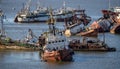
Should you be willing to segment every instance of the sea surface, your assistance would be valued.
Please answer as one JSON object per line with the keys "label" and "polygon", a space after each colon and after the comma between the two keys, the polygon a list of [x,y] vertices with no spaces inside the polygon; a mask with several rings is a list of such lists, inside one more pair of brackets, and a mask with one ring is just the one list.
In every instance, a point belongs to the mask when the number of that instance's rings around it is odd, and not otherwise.
{"label": "sea surface", "polygon": [[[118,50],[114,52],[75,52],[75,55],[73,56],[74,60],[73,62],[64,62],[50,63],[41,61],[40,52],[38,51],[25,51],[7,50],[0,50],[0,69],[120,69],[120,35],[118,34],[105,33],[105,41],[110,47],[114,47]],[[49,29],[46,23],[34,23],[30,24],[26,23],[24,24],[18,23],[14,23],[14,18],[18,11],[22,8],[24,2],[25,3],[29,1],[27,0],[0,0],[0,8],[4,11],[6,18],[4,21],[4,25],[5,31],[7,36],[17,40],[23,39],[26,37],[28,29],[32,29],[35,35],[37,36],[41,35],[41,33]],[[110,7],[120,6],[120,0],[32,0],[31,6],[31,10],[35,10],[36,6],[36,4],[40,1],[40,5],[45,7],[49,7],[47,6],[54,8],[54,9],[62,7],[64,1],[66,2],[66,6],[68,7],[77,8],[80,6],[80,8],[85,9],[87,14],[88,15],[92,17],[92,19],[91,24],[92,22],[92,21],[96,20],[102,16],[101,10],[104,9],[108,9],[110,4]],[[63,29],[64,27],[64,23],[56,23],[56,25],[59,29]],[[101,34],[100,33],[98,38],[102,40],[103,39],[103,35]],[[80,39],[82,37],[78,36],[73,36],[70,38],[76,38]],[[111,1],[110,2],[110,3],[107,2]],[[1,27],[1,23],[0,25]]]}

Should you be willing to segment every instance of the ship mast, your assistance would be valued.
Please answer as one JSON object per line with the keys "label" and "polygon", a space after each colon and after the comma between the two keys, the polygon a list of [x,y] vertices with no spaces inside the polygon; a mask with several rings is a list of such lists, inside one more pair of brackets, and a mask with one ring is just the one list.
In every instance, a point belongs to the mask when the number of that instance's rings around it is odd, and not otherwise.
{"label": "ship mast", "polygon": [[40,4],[40,0],[38,0],[37,6],[37,10],[39,10],[41,8]]}
{"label": "ship mast", "polygon": [[66,8],[66,4],[64,0],[63,5],[64,10]]}
{"label": "ship mast", "polygon": [[66,8],[67,10],[66,6],[66,2],[64,0],[63,5],[63,10],[62,10],[65,14],[66,12]]}
{"label": "ship mast", "polygon": [[109,0],[108,4],[109,2],[109,8],[110,10],[111,6],[110,0]]}
{"label": "ship mast", "polygon": [[4,14],[2,10],[0,8],[0,21],[1,25],[0,36],[5,36],[5,33],[3,24]]}
{"label": "ship mast", "polygon": [[54,34],[55,35],[56,35],[55,30],[55,25],[54,24],[56,20],[55,20],[53,16],[52,9],[50,7],[49,16],[50,14],[50,19],[48,21],[49,28],[50,32]]}
{"label": "ship mast", "polygon": [[31,0],[29,0],[27,4],[25,5],[24,9],[25,13],[27,13],[31,10],[30,9]]}

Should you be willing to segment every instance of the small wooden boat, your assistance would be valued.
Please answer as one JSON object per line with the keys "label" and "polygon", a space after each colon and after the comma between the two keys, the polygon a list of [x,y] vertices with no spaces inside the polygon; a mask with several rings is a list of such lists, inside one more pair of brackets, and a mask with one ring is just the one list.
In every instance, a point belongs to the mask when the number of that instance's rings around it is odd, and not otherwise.
{"label": "small wooden boat", "polygon": [[92,39],[83,38],[83,42],[80,42],[80,40],[73,39],[75,40],[70,41],[69,46],[71,48],[75,51],[116,51],[116,48],[112,48],[107,46],[108,45],[103,42],[104,41],[96,40],[92,40],[94,39],[90,40]]}

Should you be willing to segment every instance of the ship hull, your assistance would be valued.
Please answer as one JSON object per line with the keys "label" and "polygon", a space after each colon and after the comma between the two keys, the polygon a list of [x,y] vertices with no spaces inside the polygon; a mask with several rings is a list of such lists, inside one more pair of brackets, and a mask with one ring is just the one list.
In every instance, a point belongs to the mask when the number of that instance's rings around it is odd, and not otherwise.
{"label": "ship hull", "polygon": [[32,18],[26,17],[16,16],[14,22],[27,23],[40,22],[47,22],[47,21],[49,18],[49,16],[37,17],[30,17]]}
{"label": "ship hull", "polygon": [[83,24],[79,24],[75,26],[67,29],[65,30],[64,34],[69,37],[69,36],[76,35],[84,30],[84,25]]}
{"label": "ship hull", "polygon": [[86,49],[79,47],[77,48],[71,48],[75,51],[96,51],[105,52],[103,51],[109,52],[116,51],[116,49],[114,48],[84,48]]}
{"label": "ship hull", "polygon": [[73,51],[71,50],[59,50],[59,51],[45,52],[41,53],[43,54],[41,55],[43,60],[48,62],[52,62],[65,61],[72,61],[73,60],[72,55],[73,55]]}
{"label": "ship hull", "polygon": [[[27,23],[41,22],[47,22],[48,18],[49,20],[49,15],[44,15],[40,16],[42,15],[36,16],[29,16],[31,17],[17,15],[15,18],[14,22]],[[53,15],[53,16],[56,20],[58,22],[64,22],[65,18],[69,18],[73,16],[72,13],[70,14],[65,14]]]}
{"label": "ship hull", "polygon": [[120,34],[120,24],[116,24],[111,28],[110,32],[114,34],[116,33]]}
{"label": "ship hull", "polygon": [[98,36],[98,32],[94,30],[88,30],[90,31],[82,32],[81,32],[76,35],[82,36],[93,37],[97,37]]}
{"label": "ship hull", "polygon": [[85,38],[83,41],[83,43],[82,43],[78,40],[74,40],[70,42],[69,47],[75,51],[106,51],[111,52],[112,51],[116,51],[116,48],[112,47],[108,47],[107,45],[102,42],[97,42],[99,41],[95,42],[91,41],[92,40],[85,42]]}

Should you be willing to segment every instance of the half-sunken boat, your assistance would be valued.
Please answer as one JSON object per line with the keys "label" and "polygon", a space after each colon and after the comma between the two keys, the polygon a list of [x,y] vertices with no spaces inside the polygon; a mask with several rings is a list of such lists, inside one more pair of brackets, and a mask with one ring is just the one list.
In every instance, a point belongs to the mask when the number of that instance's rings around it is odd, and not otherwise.
{"label": "half-sunken boat", "polygon": [[49,27],[49,31],[42,34],[39,38],[39,44],[43,47],[42,51],[43,49],[43,53],[41,55],[42,59],[46,61],[51,61],[53,62],[56,61],[54,62],[59,61],[72,61],[73,59],[72,54],[73,56],[74,51],[73,53],[73,50],[68,47],[66,37],[62,34],[63,33],[58,31],[60,30],[57,30],[54,24],[54,20],[51,14],[51,19],[49,21],[51,22],[48,23]]}
{"label": "half-sunken boat", "polygon": [[113,33],[119,33],[120,35],[120,7],[114,7],[113,10],[113,12],[116,14],[112,15],[116,17],[114,19],[115,23],[111,29],[110,32]]}
{"label": "half-sunken boat", "polygon": [[93,39],[92,37],[92,39],[84,37],[83,37],[82,41],[80,40],[75,39],[71,41],[70,40],[69,47],[71,48],[75,51],[116,51],[116,48],[108,47],[108,45],[103,41],[101,41],[95,38]]}
{"label": "half-sunken boat", "polygon": [[89,30],[97,30],[99,32],[109,32],[111,27],[113,23],[114,22],[112,22],[109,20],[103,19],[99,19],[101,20],[97,19],[99,20],[95,21],[90,25]]}
{"label": "half-sunken boat", "polygon": [[93,29],[97,29],[99,33],[100,32],[109,32],[110,31],[112,33],[120,33],[120,7],[116,7],[114,8],[113,8],[109,10],[102,10],[103,15],[104,16],[98,19],[98,20],[93,22],[89,28],[90,29],[95,30]]}
{"label": "half-sunken boat", "polygon": [[81,10],[74,10],[75,16],[72,17],[67,19],[66,17],[65,22],[65,28],[64,32],[66,36],[76,35],[77,34],[85,30],[85,26],[89,25],[87,24],[90,23],[91,19],[91,17],[90,17],[85,14],[85,10],[83,9]]}

